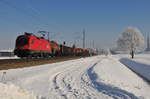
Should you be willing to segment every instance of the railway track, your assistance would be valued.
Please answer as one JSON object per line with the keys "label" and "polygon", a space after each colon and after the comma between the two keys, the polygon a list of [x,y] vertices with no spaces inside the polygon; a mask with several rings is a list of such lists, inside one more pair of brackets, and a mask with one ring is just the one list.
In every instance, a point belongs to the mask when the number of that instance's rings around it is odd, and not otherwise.
{"label": "railway track", "polygon": [[0,60],[0,70],[14,69],[17,68],[29,67],[39,65],[53,63],[64,61],[75,59],[82,58],[80,57],[55,57],[53,58],[45,58],[31,59],[4,59]]}

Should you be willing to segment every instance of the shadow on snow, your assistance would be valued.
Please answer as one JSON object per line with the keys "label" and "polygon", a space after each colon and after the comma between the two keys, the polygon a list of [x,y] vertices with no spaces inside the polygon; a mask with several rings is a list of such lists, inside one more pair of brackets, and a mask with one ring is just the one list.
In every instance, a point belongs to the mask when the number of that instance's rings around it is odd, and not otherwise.
{"label": "shadow on snow", "polygon": [[88,70],[88,75],[92,82],[94,89],[95,87],[98,91],[103,93],[114,98],[115,99],[121,99],[119,98],[124,99],[138,99],[138,97],[137,97],[133,94],[126,91],[118,88],[116,87],[110,86],[112,85],[107,85],[101,82],[97,82],[96,80],[97,78],[97,74],[94,72],[93,71],[94,66],[98,64],[97,63],[95,64],[90,68]]}
{"label": "shadow on snow", "polygon": [[150,85],[150,75],[149,70],[150,72],[150,65],[144,64],[145,63],[136,62],[136,61],[125,58],[121,58],[123,59],[120,59],[120,62],[126,66],[139,76]]}

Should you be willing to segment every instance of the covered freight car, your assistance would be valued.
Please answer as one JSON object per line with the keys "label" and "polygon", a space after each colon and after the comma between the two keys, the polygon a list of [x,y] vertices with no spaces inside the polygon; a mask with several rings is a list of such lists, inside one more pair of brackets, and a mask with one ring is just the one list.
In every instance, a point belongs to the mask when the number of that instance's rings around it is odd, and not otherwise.
{"label": "covered freight car", "polygon": [[51,41],[52,53],[52,57],[55,56],[59,56],[60,54],[61,49],[59,43],[58,45],[55,41]]}
{"label": "covered freight car", "polygon": [[74,50],[73,52],[74,48],[68,46],[62,45],[60,45],[60,50],[61,56],[73,56],[74,54]]}

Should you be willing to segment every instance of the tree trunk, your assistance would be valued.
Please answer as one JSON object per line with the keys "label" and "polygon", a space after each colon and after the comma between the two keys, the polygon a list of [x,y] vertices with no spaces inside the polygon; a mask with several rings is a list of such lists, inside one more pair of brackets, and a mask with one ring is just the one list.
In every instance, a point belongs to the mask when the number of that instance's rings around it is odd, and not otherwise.
{"label": "tree trunk", "polygon": [[132,50],[130,54],[131,54],[131,57],[133,60],[134,56],[134,51]]}

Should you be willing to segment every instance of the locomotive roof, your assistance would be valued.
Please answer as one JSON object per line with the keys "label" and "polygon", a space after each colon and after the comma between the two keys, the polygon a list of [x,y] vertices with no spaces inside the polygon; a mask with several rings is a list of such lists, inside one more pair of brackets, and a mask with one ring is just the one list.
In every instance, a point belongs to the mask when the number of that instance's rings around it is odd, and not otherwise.
{"label": "locomotive roof", "polygon": [[25,35],[31,35],[36,36],[32,33],[29,33],[25,32]]}
{"label": "locomotive roof", "polygon": [[43,39],[47,40],[43,37],[39,37],[32,33],[29,33],[25,32],[25,35],[27,35],[31,36],[29,35],[34,36],[38,39]]}
{"label": "locomotive roof", "polygon": [[51,41],[51,43],[53,43],[57,45],[60,45],[55,41]]}

